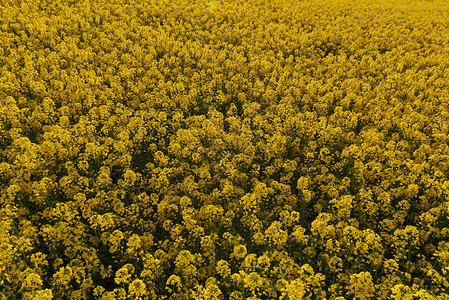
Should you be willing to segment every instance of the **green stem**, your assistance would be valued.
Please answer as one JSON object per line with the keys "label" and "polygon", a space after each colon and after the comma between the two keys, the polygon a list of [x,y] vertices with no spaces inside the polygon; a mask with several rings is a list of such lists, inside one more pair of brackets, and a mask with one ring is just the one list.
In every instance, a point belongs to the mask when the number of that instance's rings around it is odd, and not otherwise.
{"label": "green stem", "polygon": [[1,285],[4,286],[8,291],[11,296],[12,294],[13,299],[16,300],[17,300],[17,298],[13,291],[6,285],[4,284]]}

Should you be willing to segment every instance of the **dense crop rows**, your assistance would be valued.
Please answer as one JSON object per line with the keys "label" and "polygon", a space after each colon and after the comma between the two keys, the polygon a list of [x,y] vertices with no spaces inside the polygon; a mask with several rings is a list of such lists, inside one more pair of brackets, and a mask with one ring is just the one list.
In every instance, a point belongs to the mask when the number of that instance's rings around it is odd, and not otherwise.
{"label": "dense crop rows", "polygon": [[204,0],[5,0],[0,2],[0,299],[422,299],[449,299],[449,21],[449,1],[381,0]]}

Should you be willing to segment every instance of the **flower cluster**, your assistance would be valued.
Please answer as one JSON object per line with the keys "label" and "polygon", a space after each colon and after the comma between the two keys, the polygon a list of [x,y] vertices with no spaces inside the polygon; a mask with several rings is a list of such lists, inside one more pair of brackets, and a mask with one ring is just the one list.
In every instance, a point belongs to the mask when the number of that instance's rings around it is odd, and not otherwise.
{"label": "flower cluster", "polygon": [[96,0],[7,0],[0,4],[0,299],[368,299],[448,299],[449,289],[449,60],[449,1],[387,0],[304,0],[195,0],[100,1]]}

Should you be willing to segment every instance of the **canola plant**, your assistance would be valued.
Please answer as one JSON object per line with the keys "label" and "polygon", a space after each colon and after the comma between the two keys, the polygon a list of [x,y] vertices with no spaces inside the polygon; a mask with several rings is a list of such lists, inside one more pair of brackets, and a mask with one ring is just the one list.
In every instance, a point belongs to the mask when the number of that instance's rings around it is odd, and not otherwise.
{"label": "canola plant", "polygon": [[449,2],[440,0],[88,0],[4,0],[0,2],[0,299],[164,299],[168,300],[207,299],[289,300],[310,299],[449,299]]}

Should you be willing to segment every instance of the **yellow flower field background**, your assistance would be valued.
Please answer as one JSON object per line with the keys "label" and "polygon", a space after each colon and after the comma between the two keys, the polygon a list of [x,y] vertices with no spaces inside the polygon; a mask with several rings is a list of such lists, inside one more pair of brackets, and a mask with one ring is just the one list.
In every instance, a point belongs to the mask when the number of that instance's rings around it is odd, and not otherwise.
{"label": "yellow flower field background", "polygon": [[85,0],[5,0],[0,2],[0,299],[284,299],[449,299],[449,2],[417,0]]}

